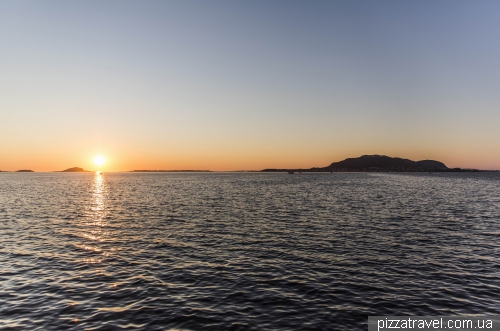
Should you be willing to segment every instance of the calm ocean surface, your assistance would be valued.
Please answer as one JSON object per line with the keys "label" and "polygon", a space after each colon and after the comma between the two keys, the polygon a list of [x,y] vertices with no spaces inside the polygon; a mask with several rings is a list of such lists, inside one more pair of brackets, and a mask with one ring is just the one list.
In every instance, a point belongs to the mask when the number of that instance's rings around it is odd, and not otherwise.
{"label": "calm ocean surface", "polygon": [[400,174],[359,174],[203,173],[0,173],[0,330],[366,330],[367,315],[415,315],[500,314],[500,173]]}

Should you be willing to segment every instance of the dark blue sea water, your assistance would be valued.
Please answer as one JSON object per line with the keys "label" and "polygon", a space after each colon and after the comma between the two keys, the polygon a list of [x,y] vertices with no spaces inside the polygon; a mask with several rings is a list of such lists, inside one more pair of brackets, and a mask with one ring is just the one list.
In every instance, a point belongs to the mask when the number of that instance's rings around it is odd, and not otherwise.
{"label": "dark blue sea water", "polygon": [[360,174],[206,173],[2,173],[0,177],[0,330],[366,330],[367,315],[419,315],[500,314],[500,173],[400,174]]}

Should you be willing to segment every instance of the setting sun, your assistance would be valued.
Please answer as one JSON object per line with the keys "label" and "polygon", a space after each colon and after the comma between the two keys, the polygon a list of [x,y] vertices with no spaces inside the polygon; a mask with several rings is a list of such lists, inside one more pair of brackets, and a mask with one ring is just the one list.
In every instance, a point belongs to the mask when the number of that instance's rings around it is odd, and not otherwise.
{"label": "setting sun", "polygon": [[107,161],[101,156],[96,156],[93,161],[95,165],[100,166],[101,166]]}

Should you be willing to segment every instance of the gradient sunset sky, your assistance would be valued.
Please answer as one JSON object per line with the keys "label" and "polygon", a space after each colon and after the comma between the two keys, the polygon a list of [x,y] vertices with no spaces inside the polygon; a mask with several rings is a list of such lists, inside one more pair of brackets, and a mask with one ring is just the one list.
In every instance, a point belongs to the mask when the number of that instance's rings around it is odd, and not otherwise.
{"label": "gradient sunset sky", "polygon": [[414,159],[437,159],[450,167],[500,169],[500,1],[352,1],[0,1],[0,170],[32,169],[36,171],[62,170],[74,166],[97,170],[92,161],[97,154],[108,159],[102,170],[169,169],[244,170],[270,168],[308,168],[366,154],[380,154]]}

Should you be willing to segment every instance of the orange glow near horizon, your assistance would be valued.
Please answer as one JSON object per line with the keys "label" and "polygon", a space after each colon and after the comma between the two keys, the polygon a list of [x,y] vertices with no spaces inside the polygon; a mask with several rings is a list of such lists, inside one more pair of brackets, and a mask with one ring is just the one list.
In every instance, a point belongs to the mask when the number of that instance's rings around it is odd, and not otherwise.
{"label": "orange glow near horizon", "polygon": [[406,158],[413,160],[433,159],[442,162],[449,167],[472,168],[487,170],[495,170],[500,168],[496,155],[492,153],[485,156],[484,149],[477,149],[463,153],[458,146],[446,146],[449,148],[415,148],[411,151],[399,146],[357,146],[353,144],[349,146],[332,143],[332,147],[326,143],[322,145],[318,144],[307,149],[297,143],[290,146],[263,146],[258,149],[243,145],[238,149],[228,145],[224,149],[216,147],[209,149],[204,146],[188,146],[184,149],[179,148],[175,149],[170,144],[170,149],[166,151],[159,148],[121,146],[117,144],[108,147],[101,153],[97,154],[94,147],[78,149],[67,149],[62,151],[55,148],[44,153],[37,151],[30,153],[22,153],[18,150],[12,153],[12,158],[0,158],[0,170],[7,171],[14,171],[22,169],[29,169],[39,172],[59,171],[72,167],[81,167],[86,170],[95,171],[168,170],[201,170],[222,171],[261,170],[267,168],[301,168],[324,167],[347,158],[353,158],[368,154],[376,154]]}

